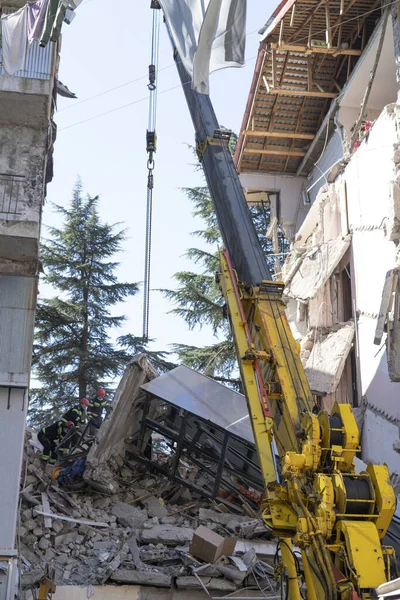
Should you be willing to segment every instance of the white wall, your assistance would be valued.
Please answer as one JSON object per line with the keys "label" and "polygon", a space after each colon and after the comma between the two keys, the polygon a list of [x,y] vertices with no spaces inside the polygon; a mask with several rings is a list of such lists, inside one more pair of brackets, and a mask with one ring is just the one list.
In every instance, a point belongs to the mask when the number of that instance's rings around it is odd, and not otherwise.
{"label": "white wall", "polygon": [[[381,55],[368,102],[365,118],[369,120],[375,120],[384,106],[396,100],[397,92],[399,87],[396,78],[396,69],[392,17],[389,15]],[[344,126],[347,136],[351,135],[350,130],[359,115],[361,104],[364,96],[370,73],[375,61],[376,54],[382,30],[380,27],[371,39],[365,52],[358,62],[353,75],[346,86],[346,90],[340,102],[338,117],[339,122]]]}
{"label": "white wall", "polygon": [[[399,142],[398,131],[400,120],[400,107],[384,109],[367,138],[352,157],[341,179],[346,181],[349,229],[352,233],[352,244],[351,248],[353,281],[353,296],[359,317],[357,325],[357,346],[360,393],[374,411],[382,411],[381,417],[367,409],[364,426],[362,443],[364,460],[380,463],[386,462],[392,472],[400,473],[400,457],[393,449],[393,443],[399,439],[399,428],[390,421],[396,419],[400,420],[400,384],[391,381],[388,374],[386,348],[381,349],[373,343],[377,318],[379,312],[386,272],[398,265],[397,247],[391,239],[391,225],[388,215],[394,211],[392,189],[396,176],[394,159],[397,146]],[[338,193],[343,181],[336,180],[334,187]]]}
{"label": "white wall", "polygon": [[276,175],[261,173],[248,173],[244,172],[240,174],[241,185],[246,192],[257,191],[280,192],[280,222],[288,239],[292,240],[295,234],[307,215],[309,207],[303,205],[301,194],[302,190],[307,188],[308,183],[305,178]]}
{"label": "white wall", "polygon": [[393,440],[399,438],[399,431],[398,426],[389,422],[384,418],[367,409],[364,417],[362,443],[364,461],[378,463],[382,464],[386,463],[391,474],[394,473],[400,474],[400,456],[393,451]]}

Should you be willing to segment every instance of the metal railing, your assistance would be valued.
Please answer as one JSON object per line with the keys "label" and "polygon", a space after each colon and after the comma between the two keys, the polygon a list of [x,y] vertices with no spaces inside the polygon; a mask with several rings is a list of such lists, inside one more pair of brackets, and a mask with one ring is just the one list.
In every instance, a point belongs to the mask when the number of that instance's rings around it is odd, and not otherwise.
{"label": "metal railing", "polygon": [[[47,46],[43,48],[39,46],[39,41],[34,40],[28,45],[27,49],[24,66],[20,71],[14,73],[13,77],[29,78],[34,79],[47,80],[51,79],[53,58],[53,43],[49,42]],[[2,49],[0,46],[0,76],[8,76],[3,66],[2,55]]]}

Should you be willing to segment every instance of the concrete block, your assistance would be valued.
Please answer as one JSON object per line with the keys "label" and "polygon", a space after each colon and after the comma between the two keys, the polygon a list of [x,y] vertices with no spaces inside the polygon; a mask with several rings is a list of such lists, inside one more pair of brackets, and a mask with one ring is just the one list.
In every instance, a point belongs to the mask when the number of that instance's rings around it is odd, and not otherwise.
{"label": "concrete block", "polygon": [[51,542],[47,538],[43,537],[39,540],[38,547],[42,550],[46,550],[51,546]]}
{"label": "concrete block", "polygon": [[148,518],[147,511],[138,509],[138,508],[122,502],[117,502],[113,504],[111,510],[112,514],[117,517],[117,522],[124,527],[140,528],[143,527],[144,523]]}
{"label": "concrete block", "polygon": [[52,522],[52,528],[54,532],[58,534],[62,532],[63,530],[63,523],[60,521],[56,519],[55,518]]}
{"label": "concrete block", "polygon": [[[237,586],[233,582],[218,578],[214,578],[200,577],[201,580],[205,587],[209,590],[228,592],[232,592],[236,590]],[[176,584],[179,589],[197,589],[201,588],[201,585],[197,578],[193,576],[185,576],[183,577],[177,577]]]}
{"label": "concrete block", "polygon": [[123,569],[119,569],[111,575],[111,580],[121,583],[126,583],[136,585],[151,585],[159,587],[171,587],[172,577],[163,573],[148,571],[142,571]]}
{"label": "concrete block", "polygon": [[204,522],[211,521],[225,526],[233,520],[233,519],[239,523],[244,523],[250,521],[248,516],[235,515],[223,513],[219,513],[210,509],[200,508],[199,511],[199,521]]}
{"label": "concrete block", "polygon": [[55,541],[55,547],[57,547],[66,544],[64,545],[71,543],[80,543],[83,539],[83,537],[79,535],[78,531],[74,531],[67,533],[56,536]]}
{"label": "concrete block", "polygon": [[150,529],[142,531],[142,542],[146,544],[152,543],[157,544],[159,543],[167,545],[176,545],[191,541],[194,531],[194,530],[190,528],[180,527],[168,525],[156,525]]}
{"label": "concrete block", "polygon": [[155,517],[160,518],[168,516],[168,511],[166,507],[161,503],[159,499],[153,496],[143,501],[143,502],[146,507],[148,513],[151,517]]}
{"label": "concrete block", "polygon": [[28,572],[24,573],[23,572],[21,579],[23,589],[24,588],[30,587],[34,585],[40,581],[43,577],[44,571],[42,567],[38,566]]}

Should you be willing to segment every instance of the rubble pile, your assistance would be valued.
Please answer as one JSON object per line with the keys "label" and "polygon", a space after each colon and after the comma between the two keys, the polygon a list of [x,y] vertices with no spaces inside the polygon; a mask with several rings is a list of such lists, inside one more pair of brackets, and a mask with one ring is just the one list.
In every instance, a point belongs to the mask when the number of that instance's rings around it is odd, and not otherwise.
{"label": "rubble pile", "polygon": [[[121,460],[113,476],[118,482],[118,493],[107,495],[82,481],[74,486],[62,488],[51,478],[53,467],[41,463],[40,454],[27,442],[17,542],[21,558],[22,584],[25,589],[33,586],[42,578],[46,563],[55,569],[57,585],[80,585],[129,584],[182,589],[204,589],[226,593],[254,586],[273,592],[277,590],[272,563],[276,548],[261,520],[245,514],[239,505],[228,510],[224,504],[217,501],[208,502],[163,476],[149,474],[143,466],[129,467]],[[225,538],[236,537],[232,557],[220,556],[212,565],[194,557],[189,548],[194,532],[201,525]]]}

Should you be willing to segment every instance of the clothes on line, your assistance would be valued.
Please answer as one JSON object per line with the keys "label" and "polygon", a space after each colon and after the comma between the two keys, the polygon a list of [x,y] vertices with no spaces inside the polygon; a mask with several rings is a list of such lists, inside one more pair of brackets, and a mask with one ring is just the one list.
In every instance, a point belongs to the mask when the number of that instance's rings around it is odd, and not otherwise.
{"label": "clothes on line", "polygon": [[74,11],[83,0],[37,0],[32,3],[28,3],[19,10],[11,14],[1,15],[0,39],[2,52],[2,61],[5,72],[10,76],[23,69],[25,61],[28,45],[35,40],[40,42],[40,47],[45,47],[49,41],[57,41],[60,35],[63,22],[71,23],[75,15]]}
{"label": "clothes on line", "polygon": [[200,2],[196,0],[160,0],[168,26],[176,48],[185,68],[192,77],[192,86],[197,92],[209,94],[209,74],[219,69],[230,67],[239,67],[244,65],[245,58],[246,18],[247,0],[204,0]]}

